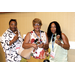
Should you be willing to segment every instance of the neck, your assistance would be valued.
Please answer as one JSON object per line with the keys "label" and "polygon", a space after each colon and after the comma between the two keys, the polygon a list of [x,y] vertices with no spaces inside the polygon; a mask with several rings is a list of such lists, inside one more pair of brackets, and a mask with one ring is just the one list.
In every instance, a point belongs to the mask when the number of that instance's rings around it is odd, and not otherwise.
{"label": "neck", "polygon": [[53,33],[53,35],[56,35],[56,33]]}
{"label": "neck", "polygon": [[38,36],[40,37],[40,31],[35,31],[34,29],[34,31],[37,35]]}
{"label": "neck", "polygon": [[40,29],[39,31],[35,31],[34,29],[35,33],[40,33]]}
{"label": "neck", "polygon": [[53,33],[54,36],[56,33]]}

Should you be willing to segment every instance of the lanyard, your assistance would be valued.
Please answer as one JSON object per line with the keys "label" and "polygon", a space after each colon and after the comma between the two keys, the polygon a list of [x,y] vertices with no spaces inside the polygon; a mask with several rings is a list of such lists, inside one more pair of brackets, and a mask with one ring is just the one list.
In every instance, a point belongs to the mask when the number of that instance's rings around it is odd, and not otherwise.
{"label": "lanyard", "polygon": [[[39,38],[37,34],[35,32],[34,30],[34,34],[35,33],[37,37],[38,38]],[[41,39],[41,29],[40,31],[40,39]],[[40,45],[41,43],[41,42],[40,40]]]}
{"label": "lanyard", "polygon": [[[54,53],[54,47],[55,39],[54,41],[52,40],[52,50]],[[54,38],[52,33],[52,39]]]}

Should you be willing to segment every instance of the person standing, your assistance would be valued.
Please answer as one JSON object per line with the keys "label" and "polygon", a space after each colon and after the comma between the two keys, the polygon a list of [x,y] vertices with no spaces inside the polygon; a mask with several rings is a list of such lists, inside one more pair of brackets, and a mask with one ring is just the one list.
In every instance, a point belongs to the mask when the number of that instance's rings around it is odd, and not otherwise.
{"label": "person standing", "polygon": [[17,28],[17,23],[16,19],[11,19],[9,22],[9,27],[4,33],[2,36],[2,42],[1,42],[3,49],[5,53],[6,62],[20,62],[21,58],[22,57],[18,54],[17,53],[20,48],[22,44],[23,40],[21,37],[19,30]]}
{"label": "person standing", "polygon": [[70,47],[69,42],[67,37],[63,32],[62,34],[61,29],[59,23],[55,21],[54,21],[50,23],[48,27],[47,32],[48,39],[50,52],[50,60],[49,58],[50,62],[67,62],[67,54],[68,56],[67,49],[68,51]]}
{"label": "person standing", "polygon": [[34,27],[33,31],[27,33],[27,34],[24,40],[22,47],[25,49],[32,47],[35,49],[32,51],[30,59],[27,59],[27,62],[42,62],[46,59],[45,54],[45,50],[49,49],[48,48],[48,40],[46,32],[40,30],[42,25],[42,23],[40,19],[36,18],[35,18],[32,23],[33,23],[33,29]]}

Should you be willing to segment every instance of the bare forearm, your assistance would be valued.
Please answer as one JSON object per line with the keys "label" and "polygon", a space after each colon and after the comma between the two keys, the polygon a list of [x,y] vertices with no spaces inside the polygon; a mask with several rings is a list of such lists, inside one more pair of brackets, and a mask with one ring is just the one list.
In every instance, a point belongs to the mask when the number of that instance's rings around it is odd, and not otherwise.
{"label": "bare forearm", "polygon": [[17,34],[15,37],[14,35],[14,37],[9,43],[9,45],[13,44],[16,40],[17,42],[18,36]]}
{"label": "bare forearm", "polygon": [[30,43],[25,43],[27,44],[23,44],[22,46],[25,50],[26,49],[34,46]]}
{"label": "bare forearm", "polygon": [[64,44],[60,44],[61,47],[65,49],[69,50],[70,46],[71,45]]}
{"label": "bare forearm", "polygon": [[43,48],[46,49],[50,48],[49,47],[49,45],[48,44],[44,44]]}
{"label": "bare forearm", "polygon": [[10,45],[11,45],[16,41],[14,39],[10,41],[9,44]]}

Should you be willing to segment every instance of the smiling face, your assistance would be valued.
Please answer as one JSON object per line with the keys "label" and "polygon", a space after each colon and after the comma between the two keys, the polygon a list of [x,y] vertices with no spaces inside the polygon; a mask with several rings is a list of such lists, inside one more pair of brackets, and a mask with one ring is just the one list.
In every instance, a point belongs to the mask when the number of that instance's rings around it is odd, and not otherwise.
{"label": "smiling face", "polygon": [[12,32],[15,32],[17,29],[17,25],[15,21],[11,21],[9,27]]}
{"label": "smiling face", "polygon": [[39,18],[35,18],[32,22],[33,24],[34,30],[38,32],[39,31],[40,31],[42,24],[41,20]]}
{"label": "smiling face", "polygon": [[54,35],[56,32],[56,26],[53,22],[51,25],[51,31]]}
{"label": "smiling face", "polygon": [[38,23],[34,23],[33,26],[35,31],[40,31],[41,27],[42,26]]}

